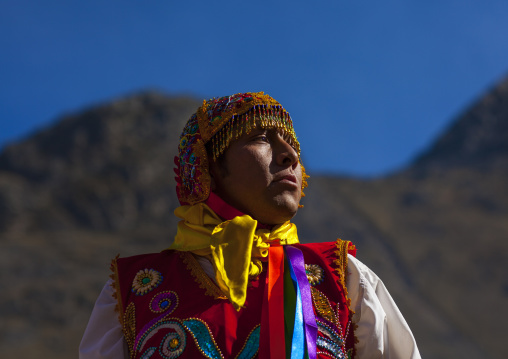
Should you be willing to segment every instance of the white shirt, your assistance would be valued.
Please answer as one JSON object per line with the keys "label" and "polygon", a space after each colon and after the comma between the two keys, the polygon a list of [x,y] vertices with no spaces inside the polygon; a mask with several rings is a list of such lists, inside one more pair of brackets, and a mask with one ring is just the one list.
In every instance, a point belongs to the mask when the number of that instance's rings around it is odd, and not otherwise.
{"label": "white shirt", "polygon": [[[399,359],[416,359],[421,358],[414,338],[405,320],[382,282],[375,273],[353,256],[348,255],[348,276],[346,285],[351,303],[351,307],[355,312],[353,322],[357,324],[355,335],[359,342],[356,345],[356,358],[365,359],[388,358]],[[128,359],[129,355],[115,307],[117,302],[113,295],[111,279],[104,287],[95,305],[80,345],[79,354],[79,359]],[[201,263],[206,273],[213,276],[211,263]]]}

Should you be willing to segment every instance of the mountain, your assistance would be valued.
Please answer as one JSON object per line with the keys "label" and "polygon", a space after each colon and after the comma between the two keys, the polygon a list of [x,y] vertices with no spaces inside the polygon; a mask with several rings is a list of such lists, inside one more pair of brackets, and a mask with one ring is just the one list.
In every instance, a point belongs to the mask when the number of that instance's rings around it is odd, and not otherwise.
{"label": "mountain", "polygon": [[[155,92],[146,92],[118,99],[60,119],[51,126],[5,148],[0,155],[0,305],[3,325],[0,329],[0,356],[73,358],[94,303],[109,274],[109,263],[119,252],[123,256],[161,250],[168,246],[174,234],[177,219],[171,213],[178,204],[174,188],[173,160],[183,124],[201,103],[193,98],[168,96]],[[367,180],[354,178],[311,175],[304,205],[295,218],[302,242],[333,240],[338,237],[354,241],[358,249],[358,257],[382,278],[412,328],[423,356],[427,358],[504,358],[508,354],[503,340],[508,334],[508,305],[508,223],[508,173],[507,128],[508,80],[504,80],[454,121],[432,146],[405,169],[385,177]]]}
{"label": "mountain", "polygon": [[428,170],[432,168],[447,169],[461,167],[480,170],[492,170],[497,171],[501,169],[508,170],[508,79],[505,79],[483,97],[454,122],[450,127],[433,145],[429,150],[423,153],[415,160],[413,167],[420,170],[424,169]]}
{"label": "mountain", "polygon": [[[186,98],[170,98],[157,93],[146,93],[115,101],[60,120],[56,124],[6,148],[0,155],[0,174],[10,189],[4,192],[4,207],[0,211],[0,228],[6,231],[54,230],[75,229],[119,231],[136,229],[139,224],[145,226],[168,226],[168,213],[177,203],[173,187],[173,163],[183,122],[199,105],[198,100]],[[15,187],[16,194],[12,193],[11,186]]]}

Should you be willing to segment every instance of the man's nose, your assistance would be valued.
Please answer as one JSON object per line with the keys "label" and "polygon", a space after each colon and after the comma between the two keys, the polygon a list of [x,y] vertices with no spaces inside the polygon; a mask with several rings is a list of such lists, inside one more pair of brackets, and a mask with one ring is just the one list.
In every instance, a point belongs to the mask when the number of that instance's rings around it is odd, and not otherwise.
{"label": "man's nose", "polygon": [[298,163],[298,155],[296,151],[289,143],[285,141],[282,137],[278,136],[278,140],[276,142],[276,155],[277,163],[282,166],[293,166]]}

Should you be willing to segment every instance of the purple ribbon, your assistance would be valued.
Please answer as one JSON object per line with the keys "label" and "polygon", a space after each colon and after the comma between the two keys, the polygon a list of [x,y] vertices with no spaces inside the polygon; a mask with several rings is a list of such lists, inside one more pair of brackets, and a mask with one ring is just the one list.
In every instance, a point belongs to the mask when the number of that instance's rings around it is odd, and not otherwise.
{"label": "purple ribbon", "polygon": [[307,345],[307,350],[309,359],[316,359],[317,326],[313,308],[310,288],[305,269],[304,257],[302,251],[295,247],[287,245],[285,247],[286,253],[297,280],[301,295],[303,316],[305,327],[305,333]]}

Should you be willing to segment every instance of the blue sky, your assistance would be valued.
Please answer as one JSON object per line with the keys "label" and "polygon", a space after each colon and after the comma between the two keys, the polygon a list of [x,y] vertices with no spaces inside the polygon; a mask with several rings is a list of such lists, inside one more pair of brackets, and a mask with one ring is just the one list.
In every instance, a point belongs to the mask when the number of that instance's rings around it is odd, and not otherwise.
{"label": "blue sky", "polygon": [[333,173],[360,176],[376,176],[404,166],[423,150],[475,99],[508,74],[508,2],[499,0],[355,1],[336,0],[308,1],[239,1],[107,0],[72,1],[0,0],[0,146],[23,137],[69,113],[77,112],[86,107],[146,89],[159,89],[169,94],[190,94],[202,99],[246,91],[264,91],[280,101],[292,115],[302,147],[304,162],[310,173]]}

